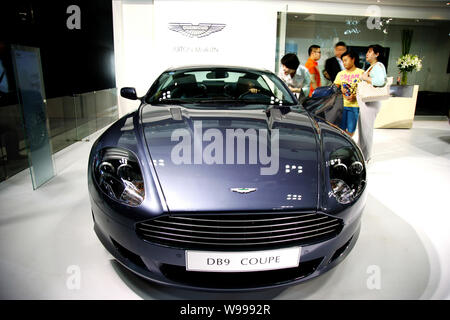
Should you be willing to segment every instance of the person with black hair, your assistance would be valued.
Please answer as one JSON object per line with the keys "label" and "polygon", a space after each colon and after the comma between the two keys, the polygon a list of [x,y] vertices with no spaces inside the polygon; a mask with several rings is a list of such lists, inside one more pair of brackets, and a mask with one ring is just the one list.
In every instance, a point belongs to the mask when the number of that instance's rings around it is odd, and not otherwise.
{"label": "person with black hair", "polygon": [[330,58],[326,60],[325,64],[325,68],[323,73],[325,78],[326,78],[332,82],[335,80],[337,73],[345,69],[343,62],[341,58],[342,54],[346,52],[347,51],[347,47],[345,43],[341,41],[337,43],[336,43],[334,47],[334,54],[335,56]]}
{"label": "person with black hair", "polygon": [[[357,95],[357,99],[361,114],[358,121],[358,144],[362,151],[366,161],[370,160],[372,151],[374,123],[377,115],[381,107],[381,101],[365,102],[361,101],[361,96]],[[382,62],[384,58],[384,51],[383,47],[377,44],[369,46],[366,55],[366,61],[370,63],[370,66],[366,72],[361,76],[361,80],[366,81],[374,86],[384,86],[387,80],[386,73],[386,68]]]}
{"label": "person with black hair", "polygon": [[347,51],[341,55],[345,69],[337,74],[334,83],[341,88],[344,106],[340,128],[344,130],[351,136],[353,136],[356,129],[359,113],[359,108],[358,103],[356,100],[356,94],[357,86],[360,81],[360,78],[364,72],[364,70],[360,69],[355,66],[355,61],[357,61],[358,57],[353,51]]}
{"label": "person with black hair", "polygon": [[309,94],[310,98],[312,96],[313,92],[316,88],[321,86],[320,72],[318,68],[318,62],[316,62],[320,59],[321,55],[321,51],[320,46],[316,45],[311,45],[308,49],[308,53],[309,57],[305,65],[305,67],[309,70],[311,81],[310,89]]}
{"label": "person with black hair", "polygon": [[288,53],[282,57],[281,62],[281,68],[278,76],[283,80],[292,92],[301,96],[305,96],[309,93],[310,79],[309,72],[305,67],[300,65],[300,62],[296,54],[292,53]]}

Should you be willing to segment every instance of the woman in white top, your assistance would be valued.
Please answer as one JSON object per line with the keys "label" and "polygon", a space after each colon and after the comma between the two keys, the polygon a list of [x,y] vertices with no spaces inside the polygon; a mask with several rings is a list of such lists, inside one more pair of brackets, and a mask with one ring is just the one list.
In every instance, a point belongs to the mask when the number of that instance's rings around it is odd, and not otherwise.
{"label": "woman in white top", "polygon": [[300,65],[300,62],[295,53],[289,53],[284,55],[281,61],[282,67],[279,72],[278,76],[282,79],[293,93],[298,95],[297,97],[303,96],[309,94],[310,84],[310,80],[309,71],[305,67]]}
{"label": "woman in white top", "polygon": [[[363,102],[357,94],[357,100],[360,110],[360,115],[358,121],[358,144],[362,151],[366,161],[369,161],[371,157],[373,141],[373,132],[375,119],[381,107],[381,101]],[[384,64],[379,61],[383,59],[383,49],[380,45],[374,44],[376,45],[370,45],[366,54],[366,61],[370,63],[371,65],[367,71],[361,76],[361,79],[370,83],[374,86],[384,86],[386,82],[386,70]]]}

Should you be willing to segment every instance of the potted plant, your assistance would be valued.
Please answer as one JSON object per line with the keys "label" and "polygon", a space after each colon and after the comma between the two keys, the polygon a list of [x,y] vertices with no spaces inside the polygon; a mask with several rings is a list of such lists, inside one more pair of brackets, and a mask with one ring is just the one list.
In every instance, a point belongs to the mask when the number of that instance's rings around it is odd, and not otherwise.
{"label": "potted plant", "polygon": [[416,71],[420,71],[422,67],[422,59],[417,56],[418,55],[413,55],[408,53],[398,58],[397,63],[397,65],[402,75],[401,80],[401,85],[407,85],[407,76],[408,72]]}

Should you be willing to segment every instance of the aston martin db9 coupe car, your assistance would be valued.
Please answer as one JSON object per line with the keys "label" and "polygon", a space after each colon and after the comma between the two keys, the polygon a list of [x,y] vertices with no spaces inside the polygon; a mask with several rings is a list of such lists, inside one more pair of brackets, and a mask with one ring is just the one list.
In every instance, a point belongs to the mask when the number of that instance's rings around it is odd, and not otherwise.
{"label": "aston martin db9 coupe car", "polygon": [[142,102],[137,111],[127,114],[109,127],[92,146],[88,168],[88,182],[95,232],[108,251],[124,266],[139,276],[164,285],[214,291],[254,290],[296,284],[323,274],[341,262],[348,254],[357,240],[366,196],[366,171],[364,159],[358,147],[344,132],[304,108],[281,80],[270,71],[239,67],[213,66],[194,66],[168,69],[160,75],[145,95],[138,98],[134,88],[121,88],[122,97]]}

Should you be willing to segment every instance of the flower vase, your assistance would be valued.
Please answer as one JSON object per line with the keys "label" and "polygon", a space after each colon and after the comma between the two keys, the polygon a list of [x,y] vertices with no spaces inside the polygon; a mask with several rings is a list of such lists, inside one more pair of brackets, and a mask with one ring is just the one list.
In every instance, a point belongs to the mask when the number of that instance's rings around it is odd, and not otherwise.
{"label": "flower vase", "polygon": [[401,84],[402,85],[407,85],[407,76],[408,76],[406,71],[404,71],[403,73],[402,71]]}

